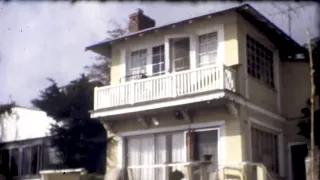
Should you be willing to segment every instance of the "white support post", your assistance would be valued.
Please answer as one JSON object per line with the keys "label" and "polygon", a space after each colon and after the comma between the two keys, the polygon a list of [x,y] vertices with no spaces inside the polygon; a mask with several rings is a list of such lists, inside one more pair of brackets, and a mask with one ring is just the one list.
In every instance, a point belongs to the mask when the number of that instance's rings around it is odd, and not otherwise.
{"label": "white support post", "polygon": [[178,76],[174,73],[172,73],[172,89],[171,94],[172,92],[172,97],[176,97],[177,95],[177,83],[176,76]]}
{"label": "white support post", "polygon": [[97,87],[94,87],[94,105],[93,110],[97,110],[98,106],[98,101],[97,96],[98,98],[97,94],[98,90],[97,92]]}
{"label": "white support post", "polygon": [[225,72],[224,73],[225,69],[223,64],[222,63],[219,68],[220,70],[220,77],[219,82],[220,80],[220,86],[222,90],[225,88],[225,74],[224,76]]}
{"label": "white support post", "polygon": [[169,37],[165,37],[165,50],[164,48],[165,52],[164,50],[165,58],[165,71],[166,75],[168,73],[170,73],[170,65],[171,67],[170,58],[170,48],[169,41],[170,43],[169,39],[170,41]]}
{"label": "white support post", "polygon": [[131,94],[131,101],[130,99],[131,104],[134,104],[135,98],[135,87],[134,89],[135,82],[133,79],[130,86],[130,92],[131,90],[130,96]]}

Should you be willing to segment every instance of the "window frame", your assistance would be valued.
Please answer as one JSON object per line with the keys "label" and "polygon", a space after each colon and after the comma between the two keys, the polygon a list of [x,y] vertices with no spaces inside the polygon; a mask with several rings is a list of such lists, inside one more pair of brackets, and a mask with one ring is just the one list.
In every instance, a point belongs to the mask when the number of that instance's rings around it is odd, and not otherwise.
{"label": "window frame", "polygon": [[[246,73],[252,78],[257,80],[261,82],[270,88],[275,90],[277,81],[276,76],[276,64],[275,62],[276,60],[275,56],[276,52],[274,51],[272,47],[268,46],[264,43],[259,42],[255,36],[253,35],[246,34],[246,41],[245,45],[246,49]],[[255,59],[250,59],[250,57],[252,53],[250,49],[249,40],[250,38],[251,45],[252,47],[252,41],[255,48],[254,54],[253,54],[255,58],[257,58],[258,55],[259,61],[258,63],[256,59]],[[258,46],[259,52],[264,54],[264,57],[257,53],[256,48],[257,50],[257,44]],[[255,71],[259,75],[253,75],[251,71]],[[266,57],[269,52],[270,58],[271,59],[264,58]],[[262,52],[261,51],[262,49],[266,50]],[[259,67],[258,69],[256,68]]]}
{"label": "window frame", "polygon": [[[265,164],[266,168],[272,168],[267,170],[269,170],[275,173],[281,174],[280,173],[280,165],[279,160],[280,162],[279,153],[280,150],[279,145],[279,140],[278,133],[269,131],[270,130],[265,129],[262,127],[255,124],[250,127],[252,143],[251,142],[252,154],[252,161],[253,159],[254,150],[259,151],[259,152],[255,152],[260,156],[264,154],[265,153],[260,154],[260,149],[261,151],[265,151],[262,149],[265,147],[260,147],[260,143],[256,144],[257,146],[258,147],[254,147],[254,142],[253,137],[257,138],[258,140],[261,138],[267,138],[266,137],[270,138],[274,141],[272,147],[267,146],[272,150],[271,154],[270,154],[272,158],[271,161],[271,167],[267,167]],[[265,139],[262,139],[264,143],[268,143],[267,141],[269,140]],[[253,134],[254,131],[257,131],[257,134]],[[261,132],[264,135],[261,137]],[[256,162],[259,163],[263,163],[263,159],[262,162]],[[259,133],[260,137],[258,137],[258,136]],[[271,136],[272,137],[267,137],[269,136]]]}
{"label": "window frame", "polygon": [[[165,58],[165,45],[163,42],[163,44],[155,46],[152,46],[151,49],[151,60],[152,72],[152,76],[164,75],[166,73],[166,69],[165,65],[166,67]],[[154,63],[154,57],[159,55],[160,59],[159,63]],[[159,72],[155,73],[153,68],[155,65],[159,66]],[[154,54],[154,48],[157,48],[160,47],[160,53],[156,54]],[[164,65],[164,69],[162,71],[161,65],[162,67],[162,63]],[[163,49],[163,54],[161,54],[161,52]]]}
{"label": "window frame", "polygon": [[262,130],[265,131],[269,133],[276,134],[278,139],[277,146],[278,144],[278,174],[283,177],[284,175],[285,177],[285,173],[284,154],[284,143],[283,130],[272,125],[270,125],[257,119],[250,117],[249,116],[248,123],[248,129],[249,135],[248,142],[249,142],[247,147],[249,148],[249,155],[250,161],[253,161],[252,142],[252,133],[251,128],[252,126],[255,127],[257,126],[264,129]]}
{"label": "window frame", "polygon": [[[19,178],[22,177],[30,177],[39,176],[40,171],[43,167],[43,162],[42,164],[43,158],[43,154],[44,148],[42,147],[46,146],[46,144],[40,140],[39,142],[38,140],[35,142],[30,142],[30,144],[26,145],[20,145],[15,143],[11,143],[5,146],[3,149],[8,151],[9,153],[9,161],[8,168],[11,169],[12,160],[12,154],[14,150],[17,150],[18,156],[16,164],[17,164],[17,175],[13,177]],[[28,149],[29,147],[31,151],[31,155],[29,159],[30,161],[27,170],[24,169],[24,153],[26,149]],[[33,155],[33,150],[31,149],[35,148],[36,146],[37,152],[36,172],[34,174],[32,169]]]}
{"label": "window frame", "polygon": [[[137,79],[133,76],[137,76],[141,74],[147,74],[148,58],[148,48],[141,48],[143,49],[139,49],[137,50],[131,51],[128,53],[127,62],[128,65],[126,71],[126,76],[130,76],[130,80],[132,75],[133,79]],[[133,61],[134,57],[133,59],[133,53],[139,53],[137,52],[142,53],[140,52],[145,51],[145,64],[144,66],[134,67],[133,69],[133,63],[134,65]],[[143,73],[133,74],[132,71],[138,70],[139,72],[144,68],[145,73]],[[139,61],[143,60],[141,59],[139,59]],[[141,63],[143,62],[141,62],[139,62]],[[141,57],[141,54],[140,55]]]}
{"label": "window frame", "polygon": [[124,81],[120,80],[128,76],[128,61],[130,53],[134,51],[143,49],[147,49],[147,53],[148,55],[146,75],[151,77],[152,73],[152,59],[150,55],[153,47],[158,46],[164,44],[165,46],[165,74],[169,74],[172,67],[169,54],[169,40],[175,38],[186,37],[190,37],[190,69],[197,69],[197,63],[199,58],[198,53],[198,43],[197,36],[205,34],[215,32],[217,32],[217,59],[216,63],[223,64],[224,62],[224,24],[215,24],[202,28],[196,29],[192,32],[167,34],[164,35],[164,39],[160,39],[156,38],[153,42],[142,40],[137,40],[138,42],[134,45],[129,43],[127,44],[117,46],[117,51],[120,51],[120,75],[119,79],[120,83],[124,83],[130,81],[128,80]]}
{"label": "window frame", "polygon": [[[199,68],[210,65],[212,65],[216,64],[218,60],[219,42],[219,33],[216,29],[216,31],[206,32],[208,33],[198,34],[197,37],[197,51],[198,49],[196,56],[197,56],[196,61],[196,67]],[[200,53],[200,48],[201,44],[200,39],[202,36],[206,36],[210,34],[215,34],[216,41],[210,42],[205,42],[204,44],[216,43],[216,50],[212,50],[207,52]],[[210,62],[205,64],[200,63],[201,57],[201,56],[206,55],[214,54],[215,52],[216,60],[215,58],[214,62]]]}
{"label": "window frame", "polygon": [[[183,134],[184,147],[183,152],[184,150],[184,156],[183,158],[186,162],[187,160],[187,133],[190,131],[188,130],[179,130],[175,131],[171,131],[159,132],[142,134],[129,136],[125,136],[123,140],[124,140],[124,147],[127,152],[128,148],[128,139],[134,137],[145,137],[150,136],[152,135],[155,140],[155,138],[154,136],[158,134],[162,134],[170,135],[175,133],[182,132]],[[222,161],[222,155],[221,151],[222,145],[220,141],[222,137],[222,135],[221,131],[222,126],[217,126],[219,127],[199,128],[195,128],[191,129],[192,131],[197,132],[213,131],[217,131],[217,153],[221,155],[218,155],[218,159],[217,160],[219,165]],[[127,167],[128,165],[128,156],[125,156],[125,163]]]}

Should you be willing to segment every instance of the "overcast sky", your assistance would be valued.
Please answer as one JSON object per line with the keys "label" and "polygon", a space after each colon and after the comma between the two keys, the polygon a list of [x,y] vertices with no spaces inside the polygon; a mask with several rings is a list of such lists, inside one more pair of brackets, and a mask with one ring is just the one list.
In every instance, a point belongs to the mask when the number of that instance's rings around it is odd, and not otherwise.
{"label": "overcast sky", "polygon": [[[30,100],[36,97],[42,89],[49,85],[46,78],[50,77],[56,79],[60,85],[64,85],[84,71],[83,66],[90,64],[93,60],[94,53],[84,52],[85,47],[102,40],[106,38],[106,32],[110,27],[110,19],[124,24],[128,19],[128,15],[140,8],[149,16],[156,20],[156,25],[172,22],[190,17],[224,9],[238,5],[238,3],[221,3],[217,2],[193,4],[185,3],[127,3],[109,2],[105,3],[91,2],[80,2],[73,5],[66,2],[31,2],[23,3],[14,2],[6,4],[0,4],[0,103],[8,102],[10,99],[14,100],[20,105],[27,106],[31,106]],[[301,44],[306,42],[305,28],[309,27],[313,37],[318,35],[317,17],[319,13],[315,4],[296,9],[296,14],[292,12],[292,37]],[[285,10],[288,6],[283,3],[249,3],[286,32],[288,32],[288,19],[286,15],[280,14],[276,14],[280,9]],[[291,3],[292,7],[304,6],[307,3],[301,4]]]}

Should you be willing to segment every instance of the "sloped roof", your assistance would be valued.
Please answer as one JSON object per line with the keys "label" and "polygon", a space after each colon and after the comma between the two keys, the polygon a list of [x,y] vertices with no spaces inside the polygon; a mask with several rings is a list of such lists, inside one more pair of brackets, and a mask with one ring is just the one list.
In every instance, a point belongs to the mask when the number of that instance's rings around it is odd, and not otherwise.
{"label": "sloped roof", "polygon": [[142,33],[150,33],[156,30],[172,27],[172,25],[187,23],[191,20],[195,20],[205,18],[209,16],[214,16],[229,12],[236,11],[259,30],[265,34],[272,42],[280,48],[283,47],[282,51],[286,54],[299,51],[300,52],[304,51],[302,47],[294,40],[273,23],[260,13],[254,8],[250,4],[246,4],[212,13],[209,13],[204,15],[198,16],[180,21],[159,26],[143,30],[125,35],[114,39],[106,40],[100,42],[89,46],[85,48],[85,51],[90,50],[97,53],[102,54],[109,48],[112,43],[120,41],[130,37],[137,36]]}

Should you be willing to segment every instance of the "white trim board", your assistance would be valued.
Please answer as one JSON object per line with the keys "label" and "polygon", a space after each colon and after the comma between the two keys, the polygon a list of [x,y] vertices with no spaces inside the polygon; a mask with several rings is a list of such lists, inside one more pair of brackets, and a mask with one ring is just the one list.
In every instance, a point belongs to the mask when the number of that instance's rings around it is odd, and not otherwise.
{"label": "white trim board", "polygon": [[180,99],[173,99],[169,101],[163,102],[152,103],[152,100],[151,103],[153,104],[147,104],[138,106],[128,107],[112,110],[108,110],[97,112],[93,112],[91,115],[92,118],[96,118],[108,116],[117,115],[121,114],[137,112],[150,110],[163,108],[167,107],[178,106],[180,105],[192,103],[206,101],[214,99],[219,99],[224,97],[226,93],[219,91],[221,92],[207,94],[205,95],[197,95],[192,97],[188,97]]}
{"label": "white trim board", "polygon": [[133,136],[149,134],[158,133],[170,132],[177,131],[192,129],[206,128],[211,127],[217,127],[222,126],[226,123],[225,122],[224,120],[218,120],[220,121],[215,121],[204,123],[200,123],[181,125],[173,126],[157,128],[143,130],[131,131],[119,133],[117,133],[118,136],[123,137]]}
{"label": "white trim board", "polygon": [[142,37],[144,43],[134,44],[136,43],[131,43],[125,42],[127,43],[121,46],[120,55],[120,60],[121,64],[120,73],[121,77],[125,77],[127,72],[126,73],[127,68],[126,67],[127,59],[130,55],[131,52],[144,49],[147,49],[148,54],[147,67],[147,73],[148,75],[152,74],[152,65],[149,63],[152,62],[151,58],[151,51],[153,47],[161,45],[165,45],[165,65],[166,73],[168,73],[172,62],[170,62],[169,39],[176,38],[184,37],[188,37],[190,41],[190,69],[196,68],[196,63],[198,59],[198,43],[197,39],[199,35],[201,35],[213,32],[217,32],[218,37],[217,58],[218,62],[224,63],[224,49],[225,51],[224,43],[225,39],[224,38],[224,24],[215,24],[204,28],[203,27],[195,29],[192,29],[192,31],[181,33],[164,34],[160,37],[162,38],[149,36],[147,37]]}
{"label": "white trim board", "polygon": [[96,118],[109,116],[122,114],[131,113],[149,110],[162,108],[176,106],[186,104],[211,100],[215,99],[226,98],[239,104],[245,107],[247,107],[253,110],[263,114],[276,120],[282,122],[286,122],[286,119],[280,115],[272,112],[261,107],[251,102],[250,102],[244,98],[233,93],[222,91],[219,92],[202,95],[196,95],[192,97],[182,98],[184,99],[172,99],[171,101],[167,102],[159,102],[151,104],[148,104],[137,106],[123,108],[112,110],[108,110],[97,112],[93,112],[91,115],[92,118]]}

